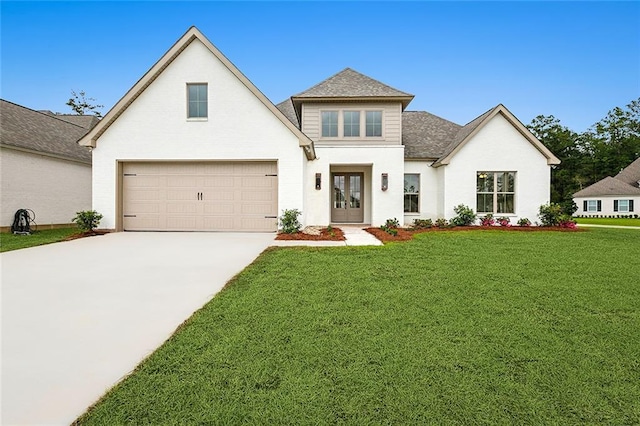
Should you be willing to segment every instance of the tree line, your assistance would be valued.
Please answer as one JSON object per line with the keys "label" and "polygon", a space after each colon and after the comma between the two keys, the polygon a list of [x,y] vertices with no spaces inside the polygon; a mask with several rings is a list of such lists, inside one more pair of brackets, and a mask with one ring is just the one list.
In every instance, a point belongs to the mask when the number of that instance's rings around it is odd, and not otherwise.
{"label": "tree line", "polygon": [[608,176],[614,176],[640,156],[640,98],[632,101],[623,108],[616,107],[609,111],[605,117],[582,133],[577,133],[562,124],[559,119],[551,115],[540,115],[534,118],[527,127],[537,138],[561,160],[561,164],[551,168],[551,202],[562,204],[566,211],[573,213],[573,194],[578,191]]}

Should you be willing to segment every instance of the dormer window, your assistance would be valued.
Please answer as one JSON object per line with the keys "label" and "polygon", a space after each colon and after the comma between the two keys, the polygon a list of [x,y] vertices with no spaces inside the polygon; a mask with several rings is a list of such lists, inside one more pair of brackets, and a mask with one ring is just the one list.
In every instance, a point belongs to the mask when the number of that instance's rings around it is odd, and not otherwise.
{"label": "dormer window", "polygon": [[366,137],[382,137],[382,111],[366,111]]}
{"label": "dormer window", "polygon": [[322,137],[338,137],[338,111],[323,111],[321,115],[322,117]]}

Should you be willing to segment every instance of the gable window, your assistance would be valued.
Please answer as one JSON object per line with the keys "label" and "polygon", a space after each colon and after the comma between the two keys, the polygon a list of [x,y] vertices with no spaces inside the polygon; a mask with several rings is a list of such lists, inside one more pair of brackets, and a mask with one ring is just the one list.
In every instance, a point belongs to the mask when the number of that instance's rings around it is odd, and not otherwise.
{"label": "gable window", "polygon": [[583,211],[588,212],[600,212],[602,209],[602,205],[601,200],[585,200],[583,203]]}
{"label": "gable window", "polygon": [[404,213],[419,213],[419,200],[420,178],[420,174],[404,174]]}
{"label": "gable window", "polygon": [[208,116],[207,84],[197,83],[199,84],[187,84],[188,100],[188,118],[207,118]]}
{"label": "gable window", "polygon": [[477,172],[477,202],[476,211],[479,213],[504,214],[511,214],[515,213],[515,172],[483,172]]}
{"label": "gable window", "polygon": [[338,137],[338,111],[323,111],[321,115],[322,119],[322,137]]}
{"label": "gable window", "polygon": [[366,137],[382,137],[382,111],[366,111]]}
{"label": "gable window", "polygon": [[623,200],[614,200],[614,212],[633,212],[634,210],[634,200],[625,199]]}
{"label": "gable window", "polygon": [[344,123],[343,128],[344,137],[360,137],[360,111],[343,111],[343,119]]}

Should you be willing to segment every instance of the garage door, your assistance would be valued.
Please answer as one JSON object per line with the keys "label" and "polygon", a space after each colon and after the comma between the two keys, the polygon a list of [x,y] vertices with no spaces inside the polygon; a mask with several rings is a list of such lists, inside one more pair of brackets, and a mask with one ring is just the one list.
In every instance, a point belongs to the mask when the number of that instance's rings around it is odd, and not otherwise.
{"label": "garage door", "polygon": [[123,224],[125,230],[154,231],[237,231],[272,232],[277,230],[277,166],[275,162],[199,162],[153,163],[123,163]]}

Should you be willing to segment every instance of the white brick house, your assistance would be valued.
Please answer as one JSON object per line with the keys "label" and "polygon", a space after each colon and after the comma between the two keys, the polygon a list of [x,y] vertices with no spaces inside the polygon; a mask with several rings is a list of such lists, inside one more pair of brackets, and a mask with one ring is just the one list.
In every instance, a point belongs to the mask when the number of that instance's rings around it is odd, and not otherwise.
{"label": "white brick house", "polygon": [[104,215],[102,226],[119,230],[197,230],[276,231],[278,217],[284,209],[300,209],[304,225],[321,225],[346,223],[379,225],[391,217],[409,223],[416,218],[452,217],[455,205],[465,204],[479,212],[511,217],[513,222],[522,217],[535,218],[539,206],[549,201],[550,166],[559,161],[502,105],[496,106],[463,127],[425,112],[405,111],[414,95],[397,90],[348,68],[275,106],[225,57],[195,28],[191,28],[136,84],[79,143],[93,147],[93,207]]}

